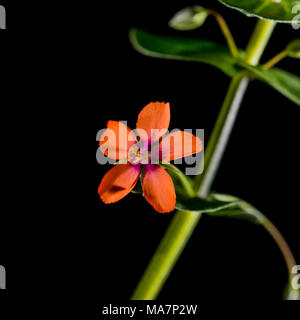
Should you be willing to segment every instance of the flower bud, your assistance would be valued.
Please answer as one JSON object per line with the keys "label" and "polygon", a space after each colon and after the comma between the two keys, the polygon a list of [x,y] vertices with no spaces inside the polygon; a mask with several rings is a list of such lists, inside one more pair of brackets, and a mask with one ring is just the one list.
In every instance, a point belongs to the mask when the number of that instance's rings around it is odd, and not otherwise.
{"label": "flower bud", "polygon": [[300,39],[295,39],[297,40],[294,40],[290,43],[288,45],[285,50],[286,51],[288,56],[295,58],[300,58]]}
{"label": "flower bud", "polygon": [[208,13],[206,9],[200,6],[195,6],[191,7],[188,7],[176,13],[169,23],[170,27],[174,29],[184,31],[189,30],[193,30],[203,25],[206,20]]}

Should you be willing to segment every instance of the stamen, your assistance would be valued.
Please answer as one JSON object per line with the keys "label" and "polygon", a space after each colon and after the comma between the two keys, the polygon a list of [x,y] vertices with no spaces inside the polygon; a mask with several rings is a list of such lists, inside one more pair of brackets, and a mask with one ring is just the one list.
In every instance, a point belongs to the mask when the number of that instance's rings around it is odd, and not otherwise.
{"label": "stamen", "polygon": [[131,164],[135,165],[140,164],[144,164],[148,163],[149,159],[148,158],[148,151],[141,148],[140,144],[136,144],[130,148],[128,154],[128,160]]}

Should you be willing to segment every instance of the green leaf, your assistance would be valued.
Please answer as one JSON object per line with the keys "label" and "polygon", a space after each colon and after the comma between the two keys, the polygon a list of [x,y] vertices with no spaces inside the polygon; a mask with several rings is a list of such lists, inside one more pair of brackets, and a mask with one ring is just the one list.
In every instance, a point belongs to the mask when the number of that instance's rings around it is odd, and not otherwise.
{"label": "green leaf", "polygon": [[227,210],[225,209],[236,207],[239,203],[239,201],[235,200],[231,202],[227,202],[211,199],[213,200],[207,200],[199,198],[193,198],[183,197],[179,194],[177,194],[177,199],[176,208],[180,211],[194,212],[205,213],[211,213],[222,212],[222,210]]}
{"label": "green leaf", "polygon": [[284,293],[284,299],[289,300],[300,300],[300,291],[292,287],[292,280],[295,275],[293,273],[293,269],[296,264],[295,260],[284,238],[270,220],[265,216],[258,210],[253,206],[246,202],[234,196],[214,193],[210,194],[210,198],[217,201],[221,201],[231,203],[234,201],[239,201],[238,205],[231,208],[227,208],[224,210],[213,212],[206,213],[211,216],[220,217],[227,217],[240,219],[249,221],[256,224],[260,225],[265,228],[267,232],[271,235],[280,249],[282,253],[286,263],[288,270],[289,280]]}
{"label": "green leaf", "polygon": [[239,200],[234,199],[233,201],[226,201],[211,199],[208,200],[197,197],[193,189],[193,180],[189,177],[185,175],[175,166],[169,163],[161,163],[160,165],[167,170],[173,181],[175,187],[176,195],[176,209],[180,211],[191,212],[204,213],[217,212],[221,210],[224,210],[235,207],[238,208]]}
{"label": "green leaf", "polygon": [[256,209],[240,199],[239,198],[228,195],[222,194],[212,193],[209,198],[215,200],[231,203],[235,201],[239,201],[236,206],[235,206],[219,212],[213,212],[209,215],[213,216],[235,218],[248,221],[249,222],[260,225],[263,225],[265,217]]}
{"label": "green leaf", "polygon": [[238,62],[239,66],[231,55],[226,47],[213,42],[203,40],[184,38],[177,38],[155,35],[142,30],[132,29],[130,33],[130,38],[133,45],[137,51],[148,56],[161,58],[188,61],[203,62],[214,66],[220,69],[229,76],[234,76],[246,68],[259,79],[265,82],[298,105],[300,105],[300,77],[283,70],[275,68],[264,70],[258,66],[257,67],[251,66],[240,61]]}
{"label": "green leaf", "polygon": [[255,67],[245,64],[244,67],[250,71],[259,79],[265,82],[275,89],[298,105],[300,105],[300,78],[297,76],[286,71],[280,69],[274,68],[268,70],[264,70],[259,67]]}
{"label": "green leaf", "polygon": [[183,9],[176,13],[172,19],[170,20],[169,24],[171,28],[182,31],[193,30],[203,25],[205,22],[208,16],[208,14],[207,10],[202,7],[198,6],[194,6],[192,7],[188,7]]}
{"label": "green leaf", "polygon": [[[173,181],[175,188],[177,201],[176,202],[176,208],[180,211],[190,212],[205,213],[215,212],[226,209],[235,207],[239,204],[240,200],[226,201],[211,199],[207,200],[195,197],[192,187],[192,181],[189,177],[184,175],[177,167],[171,164],[167,163],[161,163],[160,166],[167,170]],[[142,178],[141,178],[131,193],[139,194],[143,194],[142,185]]]}
{"label": "green leaf", "polygon": [[[295,39],[297,40],[294,40],[288,44],[285,50],[286,51],[288,56],[291,57],[296,58],[300,58],[300,39]],[[299,8],[300,10],[300,7]]]}
{"label": "green leaf", "polygon": [[262,19],[273,20],[284,23],[299,23],[299,18],[296,22],[298,10],[296,5],[300,5],[300,0],[218,0],[225,5],[240,11],[248,16],[254,16]]}
{"label": "green leaf", "polygon": [[164,36],[152,34],[143,30],[135,29],[131,29],[130,34],[130,39],[135,49],[142,54],[152,57],[177,60],[202,62],[216,67],[232,78],[242,70],[235,64],[235,60],[231,55],[229,50],[227,47],[214,42],[196,39]]}

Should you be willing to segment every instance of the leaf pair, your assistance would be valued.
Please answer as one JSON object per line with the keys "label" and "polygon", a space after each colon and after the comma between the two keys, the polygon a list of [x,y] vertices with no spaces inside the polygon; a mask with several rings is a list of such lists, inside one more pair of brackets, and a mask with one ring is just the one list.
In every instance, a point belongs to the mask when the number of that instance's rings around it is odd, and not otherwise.
{"label": "leaf pair", "polygon": [[[260,66],[255,67],[234,59],[231,55],[227,47],[217,43],[210,41],[195,39],[163,36],[155,35],[145,31],[136,29],[130,30],[130,39],[135,49],[142,54],[153,57],[168,59],[200,62],[209,64],[221,70],[230,77],[233,77],[245,70],[249,72],[251,76],[259,79],[265,82],[298,105],[300,105],[300,78],[295,75],[277,68],[273,68],[269,70],[263,70]],[[242,50],[239,55],[243,55]]]}

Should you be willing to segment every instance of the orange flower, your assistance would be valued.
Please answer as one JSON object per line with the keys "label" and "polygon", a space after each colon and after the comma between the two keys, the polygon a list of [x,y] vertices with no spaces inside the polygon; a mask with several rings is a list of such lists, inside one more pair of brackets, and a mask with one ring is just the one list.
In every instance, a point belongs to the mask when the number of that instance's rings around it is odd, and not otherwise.
{"label": "orange flower", "polygon": [[163,168],[159,166],[159,162],[176,160],[202,151],[202,143],[199,138],[189,133],[181,131],[177,131],[164,137],[169,128],[170,120],[170,107],[169,103],[161,103],[157,102],[148,104],[141,112],[138,117],[137,126],[137,133],[138,137],[124,124],[120,122],[110,121],[108,123],[107,128],[102,137],[109,138],[104,141],[100,140],[100,149],[105,155],[116,160],[121,160],[126,163],[119,164],[110,170],[104,177],[99,187],[98,192],[103,202],[107,204],[114,203],[120,200],[130,193],[137,183],[143,168],[142,183],[143,191],[145,199],[160,213],[166,213],[175,210],[176,199],[175,188],[172,180],[168,173]]}

